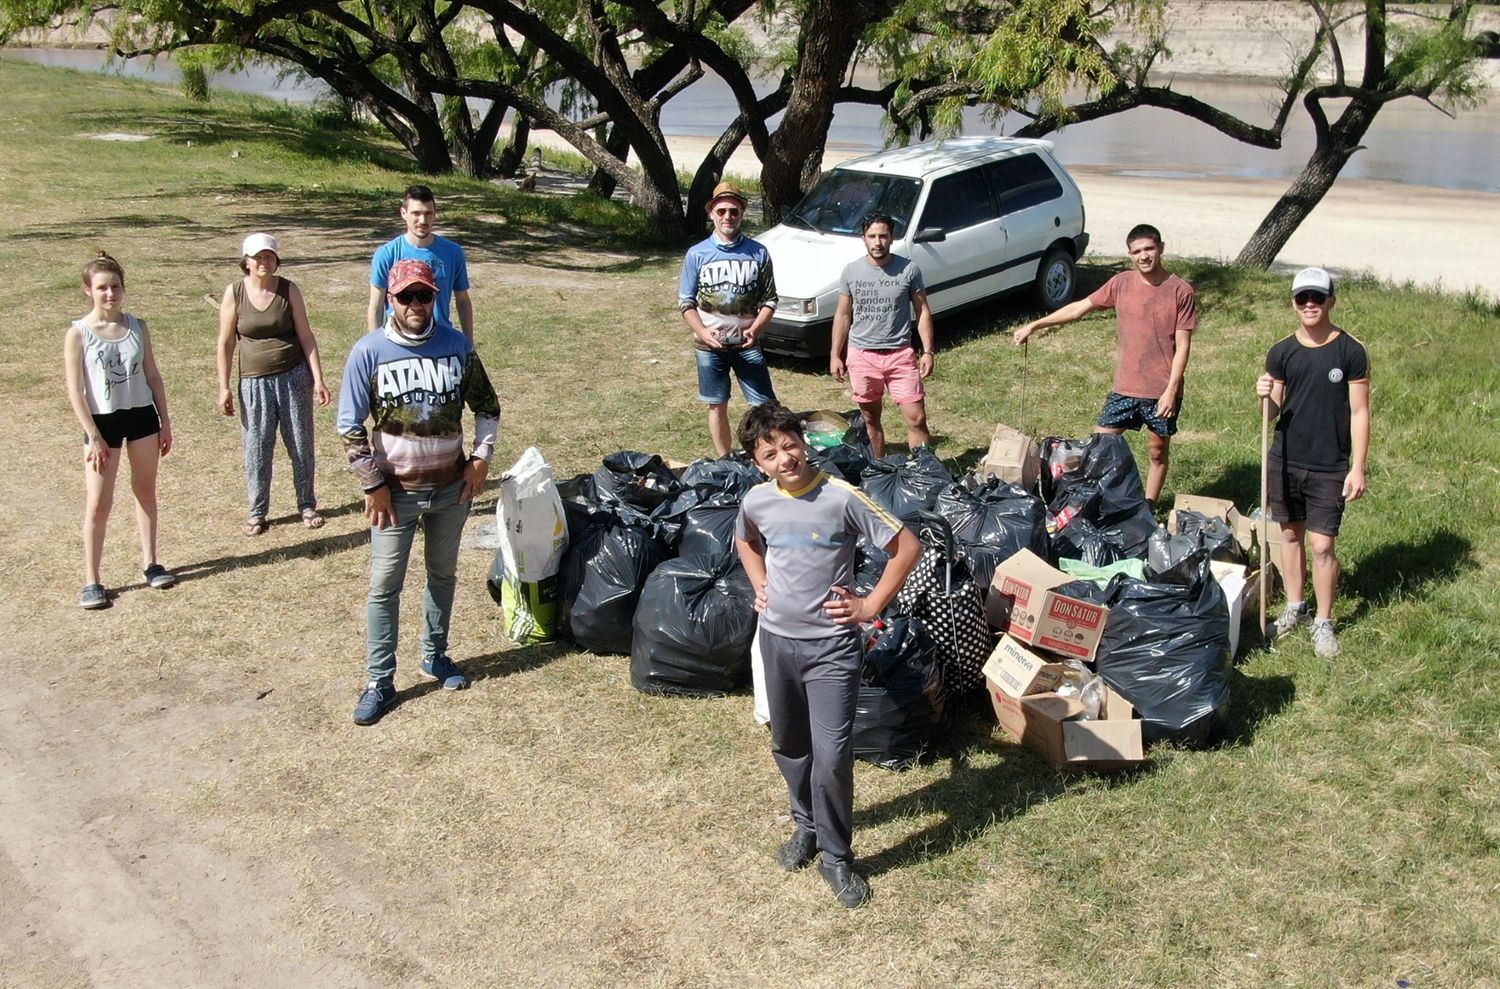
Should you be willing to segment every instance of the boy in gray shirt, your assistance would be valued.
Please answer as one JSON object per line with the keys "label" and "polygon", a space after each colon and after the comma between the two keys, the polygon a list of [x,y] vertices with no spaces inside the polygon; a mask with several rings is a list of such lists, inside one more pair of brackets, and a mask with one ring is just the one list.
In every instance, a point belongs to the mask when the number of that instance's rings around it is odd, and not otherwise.
{"label": "boy in gray shirt", "polygon": [[[852,849],[853,785],[852,729],[863,655],[858,624],[873,620],[894,597],[920,554],[920,542],[899,521],[858,489],[809,465],[798,418],[780,404],[769,403],[751,408],[739,426],[739,441],[769,481],[754,487],[744,499],[736,526],[736,546],[755,591],[774,759],[786,780],[796,832],[778,851],[778,863],[788,871],[799,870],[821,854],[817,868],[841,904],[852,909],[869,899],[869,883],[854,870]],[[892,557],[876,587],[864,599],[851,593],[855,542],[861,534]]]}
{"label": "boy in gray shirt", "polygon": [[[911,449],[931,443],[925,413],[924,379],[931,375],[934,364],[934,329],[921,272],[911,260],[890,253],[894,220],[885,214],[871,213],[862,220],[862,236],[868,253],[844,268],[840,295],[833,322],[829,371],[837,381],[849,380],[851,392],[866,421],[873,453],[877,458],[885,455],[885,436],[882,425],[882,396],[889,389],[906,422],[908,445]],[[920,355],[910,346],[913,309],[922,349]]]}

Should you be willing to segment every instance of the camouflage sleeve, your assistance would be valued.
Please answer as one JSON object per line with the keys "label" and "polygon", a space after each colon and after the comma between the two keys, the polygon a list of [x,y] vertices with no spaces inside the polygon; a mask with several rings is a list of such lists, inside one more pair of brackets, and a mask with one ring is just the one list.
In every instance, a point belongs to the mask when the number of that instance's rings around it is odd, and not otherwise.
{"label": "camouflage sleeve", "polygon": [[474,445],[471,455],[489,463],[492,459],[497,438],[501,412],[497,394],[490,381],[477,352],[471,350],[466,363],[461,388],[464,402],[475,416],[475,428]]}
{"label": "camouflage sleeve", "polygon": [[769,308],[774,310],[779,302],[775,282],[771,255],[766,251],[764,262],[761,267],[759,281],[757,287],[760,300],[758,308]]}
{"label": "camouflage sleeve", "polygon": [[350,464],[365,491],[373,491],[387,482],[378,468],[366,423],[371,413],[372,368],[368,366],[362,348],[356,347],[351,353],[346,365],[341,383],[336,423]]}

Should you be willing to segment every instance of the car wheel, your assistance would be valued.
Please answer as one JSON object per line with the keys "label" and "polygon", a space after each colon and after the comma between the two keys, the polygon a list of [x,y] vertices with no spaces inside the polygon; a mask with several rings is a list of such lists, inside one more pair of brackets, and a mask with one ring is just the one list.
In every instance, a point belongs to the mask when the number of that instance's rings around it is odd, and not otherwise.
{"label": "car wheel", "polygon": [[1076,287],[1074,259],[1065,249],[1053,248],[1045,254],[1039,267],[1034,290],[1035,299],[1039,306],[1049,312],[1072,301]]}

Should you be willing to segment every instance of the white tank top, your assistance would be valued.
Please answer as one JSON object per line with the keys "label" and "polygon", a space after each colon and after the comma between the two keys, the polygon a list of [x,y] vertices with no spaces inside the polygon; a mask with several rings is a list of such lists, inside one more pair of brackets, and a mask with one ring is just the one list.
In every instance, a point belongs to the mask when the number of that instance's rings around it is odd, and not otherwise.
{"label": "white tank top", "polygon": [[144,348],[138,322],[133,315],[125,314],[127,334],[119,340],[107,340],[95,334],[82,318],[72,323],[78,329],[83,345],[82,357],[86,398],[91,413],[100,415],[122,410],[152,406],[154,398],[143,371]]}

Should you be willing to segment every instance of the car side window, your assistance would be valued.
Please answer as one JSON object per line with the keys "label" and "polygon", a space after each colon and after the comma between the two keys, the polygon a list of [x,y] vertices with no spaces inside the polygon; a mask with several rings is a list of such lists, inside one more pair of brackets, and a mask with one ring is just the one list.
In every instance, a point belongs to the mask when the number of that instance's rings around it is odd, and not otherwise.
{"label": "car side window", "polygon": [[1027,153],[1010,157],[985,165],[984,170],[999,201],[1001,214],[1006,215],[1059,198],[1063,195],[1063,188],[1047,164],[1034,154]]}
{"label": "car side window", "polygon": [[918,229],[937,228],[947,232],[965,228],[997,217],[998,213],[981,169],[975,168],[934,180]]}

